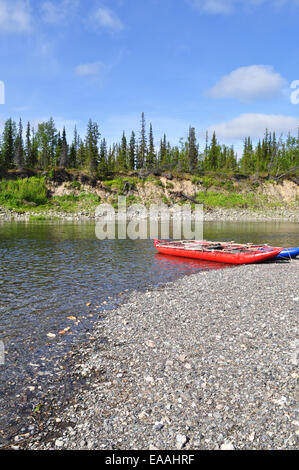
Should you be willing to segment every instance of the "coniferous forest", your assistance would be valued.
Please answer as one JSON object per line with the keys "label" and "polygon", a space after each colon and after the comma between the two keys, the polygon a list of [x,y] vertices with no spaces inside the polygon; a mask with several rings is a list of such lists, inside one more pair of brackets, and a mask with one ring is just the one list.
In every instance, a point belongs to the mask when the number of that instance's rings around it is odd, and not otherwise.
{"label": "coniferous forest", "polygon": [[137,170],[176,170],[180,172],[190,172],[194,174],[214,171],[240,172],[246,175],[255,174],[261,174],[278,175],[297,170],[299,165],[299,128],[297,135],[278,136],[273,132],[265,131],[264,136],[254,145],[251,136],[245,137],[242,157],[238,159],[234,147],[221,144],[218,140],[215,132],[210,136],[206,133],[205,145],[199,146],[195,128],[190,126],[187,140],[180,139],[179,144],[174,146],[170,144],[165,133],[158,146],[154,142],[154,134],[152,124],[146,125],[144,113],[142,113],[140,129],[127,136],[123,133],[120,142],[108,146],[105,137],[101,135],[99,125],[90,119],[87,128],[86,135],[82,138],[75,127],[73,136],[67,136],[64,128],[62,133],[57,131],[53,118],[41,123],[34,130],[29,121],[25,127],[21,119],[17,123],[10,119],[5,122],[3,133],[0,137],[0,171],[25,168],[45,170],[56,167],[85,170],[104,178],[115,173]]}

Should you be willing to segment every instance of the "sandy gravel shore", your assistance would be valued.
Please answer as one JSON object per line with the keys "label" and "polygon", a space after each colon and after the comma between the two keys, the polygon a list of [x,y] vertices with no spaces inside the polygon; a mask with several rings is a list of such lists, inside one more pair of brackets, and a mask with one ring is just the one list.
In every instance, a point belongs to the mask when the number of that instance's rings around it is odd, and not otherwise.
{"label": "sandy gravel shore", "polygon": [[298,433],[298,415],[296,418],[296,386],[298,377],[296,333],[299,309],[299,261],[236,267],[199,273],[144,293],[132,293],[122,306],[108,314],[92,334],[93,340],[76,354],[76,377],[90,377],[89,386],[77,393],[66,409],[57,409],[37,439],[30,440],[27,448],[97,449],[296,449]]}

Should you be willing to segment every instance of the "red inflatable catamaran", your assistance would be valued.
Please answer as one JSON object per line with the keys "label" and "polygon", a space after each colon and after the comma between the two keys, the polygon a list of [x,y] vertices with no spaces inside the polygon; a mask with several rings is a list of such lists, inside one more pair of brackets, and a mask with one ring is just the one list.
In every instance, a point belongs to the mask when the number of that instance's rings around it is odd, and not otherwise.
{"label": "red inflatable catamaran", "polygon": [[260,262],[273,259],[284,249],[280,248],[269,247],[265,252],[251,247],[242,246],[235,244],[201,241],[163,241],[155,239],[154,243],[156,248],[159,253],[168,255],[192,258],[202,260],[225,263],[228,264],[248,264]]}

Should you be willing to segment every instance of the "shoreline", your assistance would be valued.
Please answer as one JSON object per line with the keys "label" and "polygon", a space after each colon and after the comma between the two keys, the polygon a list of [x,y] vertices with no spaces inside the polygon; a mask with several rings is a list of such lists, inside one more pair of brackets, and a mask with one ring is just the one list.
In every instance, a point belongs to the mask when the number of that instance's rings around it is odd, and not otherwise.
{"label": "shoreline", "polygon": [[56,405],[57,397],[52,399],[53,407],[48,413],[42,412],[40,432],[26,442],[15,445],[29,449],[148,449],[152,450],[193,449],[295,449],[297,440],[295,408],[296,404],[296,382],[298,378],[296,354],[296,336],[298,297],[296,289],[299,279],[299,260],[288,263],[271,263],[197,273],[143,292],[131,292],[122,305],[106,314],[92,330],[90,343],[79,346],[73,353],[68,374],[71,381],[78,384],[77,389],[71,391],[65,404]]}
{"label": "shoreline", "polygon": [[[204,221],[210,222],[211,221],[236,221],[253,222],[258,221],[262,222],[269,221],[281,221],[299,223],[299,209],[297,208],[292,209],[283,207],[283,208],[259,210],[238,209],[220,208],[204,210]],[[85,221],[95,221],[96,219],[95,214],[86,212],[72,213],[57,212],[53,211],[30,212],[20,213],[0,207],[0,222],[19,222],[42,221],[49,221],[53,220],[78,222]],[[138,217],[134,215],[128,217],[128,221],[133,220]]]}

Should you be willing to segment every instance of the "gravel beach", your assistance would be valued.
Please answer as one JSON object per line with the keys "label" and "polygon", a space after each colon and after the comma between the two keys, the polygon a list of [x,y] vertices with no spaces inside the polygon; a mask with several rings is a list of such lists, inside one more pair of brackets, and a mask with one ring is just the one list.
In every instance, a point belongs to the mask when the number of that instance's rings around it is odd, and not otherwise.
{"label": "gravel beach", "polygon": [[296,415],[297,351],[296,333],[299,309],[299,261],[287,262],[244,266],[199,273],[143,293],[133,292],[119,308],[108,313],[93,331],[91,341],[76,353],[76,372],[72,372],[75,382],[87,377],[89,385],[80,389],[65,408],[56,408],[38,436],[28,441],[26,447],[33,449],[154,449],[296,449],[298,434],[298,419]]}
{"label": "gravel beach", "polygon": [[[254,210],[238,208],[234,209],[224,208],[205,209],[204,214],[205,221],[247,221],[245,222],[256,221],[262,222],[271,221],[280,221],[299,222],[299,213],[298,208],[283,207],[268,209]],[[57,212],[52,210],[33,213],[30,212],[20,213],[0,207],[0,221],[13,221],[17,222],[30,221],[32,217],[38,217],[45,218],[45,220],[78,221],[84,221],[95,220],[95,214],[87,211],[86,212],[70,213]],[[136,216],[133,211],[132,215],[128,214],[128,220],[134,220]]]}

